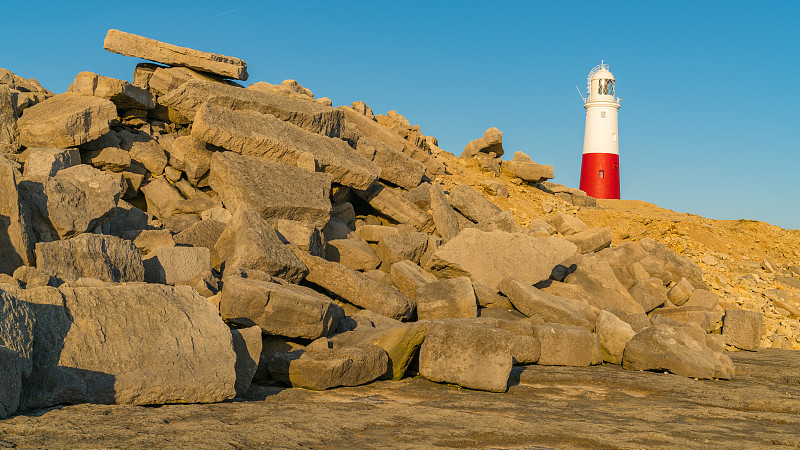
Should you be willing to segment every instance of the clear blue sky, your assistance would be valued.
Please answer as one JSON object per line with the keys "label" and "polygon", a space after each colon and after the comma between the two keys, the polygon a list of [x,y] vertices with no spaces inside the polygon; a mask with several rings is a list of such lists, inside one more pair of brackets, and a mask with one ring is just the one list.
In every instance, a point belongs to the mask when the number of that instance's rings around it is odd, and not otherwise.
{"label": "clear blue sky", "polygon": [[101,47],[107,29],[114,28],[185,46],[246,59],[251,82],[296,79],[319,96],[331,97],[335,106],[363,99],[379,114],[394,108],[429,135],[438,136],[441,147],[458,155],[466,144],[492,125],[503,131],[506,152],[524,151],[539,163],[554,164],[557,183],[578,187],[585,112],[575,86],[584,89],[587,72],[603,58],[616,77],[618,94],[624,98],[620,112],[620,143],[623,198],[645,200],[666,208],[721,219],[759,219],[788,228],[800,229],[800,115],[797,104],[800,69],[800,1],[544,2],[380,2],[267,2],[230,0],[226,2],[7,2],[0,3],[9,16],[0,31],[4,43],[0,65],[22,76],[38,78],[50,91],[63,92],[77,73],[84,70],[130,80],[137,60],[105,52]]}

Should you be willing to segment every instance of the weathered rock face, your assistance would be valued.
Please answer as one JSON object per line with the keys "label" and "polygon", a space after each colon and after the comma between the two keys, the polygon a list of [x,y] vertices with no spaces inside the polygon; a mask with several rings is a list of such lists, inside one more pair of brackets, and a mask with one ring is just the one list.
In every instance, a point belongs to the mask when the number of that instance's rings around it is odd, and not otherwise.
{"label": "weathered rock face", "polygon": [[388,269],[396,262],[404,260],[409,260],[415,263],[419,263],[420,259],[423,255],[427,246],[428,237],[425,233],[415,232],[410,233],[394,234],[383,236],[378,243],[376,248],[376,252],[384,267]]}
{"label": "weathered rock face", "polygon": [[356,235],[354,238],[332,240],[327,242],[327,248],[326,259],[330,261],[337,262],[358,271],[365,271],[374,270],[380,265],[381,261],[375,251],[366,241]]}
{"label": "weathered rock face", "polygon": [[19,128],[21,145],[29,148],[38,147],[64,148],[80,145],[98,138],[110,130],[109,125],[111,121],[117,118],[117,108],[111,101],[96,97],[90,97],[68,92],[54,96],[25,110],[24,115],[16,122]]}
{"label": "weathered rock face", "polygon": [[[306,222],[322,228],[330,218],[331,206],[329,199],[331,180],[329,175],[310,172],[278,162],[256,157],[239,155],[228,152],[223,153],[217,152],[212,157],[209,183],[214,190],[219,193],[228,209],[235,210],[242,204],[248,204],[266,220],[285,219]],[[264,177],[264,173],[270,173],[269,179]]]}
{"label": "weathered rock face", "polygon": [[19,291],[17,295],[30,304],[36,318],[33,372],[23,385],[21,408],[43,408],[62,403],[81,403],[159,404],[170,403],[216,402],[234,397],[235,361],[230,332],[211,304],[188,287],[172,287],[141,284],[129,284],[109,287],[61,288],[40,288]]}
{"label": "weathered rock face", "polygon": [[331,137],[339,137],[343,128],[342,112],[317,103],[236,87],[208,81],[190,80],[168,94],[159,98],[159,103],[167,106],[186,118],[186,123],[191,122],[203,105],[208,102],[218,107],[233,110],[251,111],[271,115],[295,125],[307,131]]}
{"label": "weathered rock face", "polygon": [[25,179],[45,182],[47,178],[55,176],[58,171],[70,167],[81,164],[81,157],[77,149],[27,148],[27,157],[23,174]]}
{"label": "weathered rock face", "polygon": [[112,219],[122,191],[121,183],[110,175],[87,165],[81,164],[61,170],[53,177],[42,183],[27,181],[20,184],[24,191],[26,199],[31,203],[39,218],[37,228],[40,241],[61,238],[67,238],[90,231]]}
{"label": "weathered rock face", "polygon": [[414,302],[394,287],[374,280],[348,267],[300,252],[298,255],[309,270],[305,280],[332,292],[352,304],[398,320],[408,319],[414,314]]}
{"label": "weathered rock face", "polygon": [[190,136],[182,136],[175,139],[170,148],[170,156],[169,163],[175,168],[183,172],[191,184],[197,185],[200,179],[206,175],[209,171],[211,166],[212,153],[207,147],[206,143],[194,139]]}
{"label": "weathered rock face", "polygon": [[508,233],[500,231],[486,232],[475,229],[465,229],[455,238],[437,249],[426,267],[436,275],[447,278],[462,276],[468,276],[473,280],[498,290],[500,282],[507,276],[531,285],[548,278],[553,268],[558,264],[574,254],[576,250],[575,245],[563,239],[554,237],[536,237],[515,233]]}
{"label": "weathered rock face", "polygon": [[309,271],[306,267],[289,248],[280,240],[272,227],[258,215],[255,210],[245,203],[242,203],[227,226],[215,245],[214,249],[224,263],[226,270],[235,268],[256,269],[292,282],[300,282]]}
{"label": "weathered rock face", "polygon": [[648,279],[637,281],[629,290],[631,296],[643,307],[644,312],[648,313],[654,309],[665,304],[667,300],[667,291],[660,279],[653,277]]}
{"label": "weathered rock face", "polygon": [[602,363],[600,344],[597,335],[584,328],[575,326],[556,324],[535,325],[534,336],[540,341],[541,354],[537,364],[544,365],[552,365],[575,366],[580,367],[594,365]]}
{"label": "weathered rock face", "polygon": [[247,80],[248,76],[246,62],[236,58],[189,49],[113,29],[107,33],[104,43],[104,49],[114,53],[148,60],[172,66],[182,66],[189,67],[194,69],[240,80]]}
{"label": "weathered rock face", "polygon": [[[7,375],[16,373],[18,378],[16,382],[19,386],[21,376],[27,377],[31,374],[34,345],[34,334],[35,318],[28,304],[17,299],[13,294],[0,289],[0,348],[4,348],[14,353],[19,359],[13,359],[6,354],[5,358],[14,362],[14,371],[10,371]],[[0,401],[0,416],[2,416],[2,406],[4,402]],[[5,403],[7,407],[7,412],[12,409],[9,403]],[[16,402],[20,396],[17,391]]]}
{"label": "weathered rock face", "polygon": [[11,91],[5,85],[0,85],[0,153],[15,153],[19,148],[19,130],[17,126],[17,117]]}
{"label": "weathered rock face", "polygon": [[467,276],[437,281],[421,285],[416,291],[417,315],[419,320],[451,318],[466,318],[477,317],[477,300],[470,280]]}
{"label": "weathered rock face", "polygon": [[516,309],[529,317],[538,316],[547,322],[583,327],[590,331],[594,331],[596,316],[589,305],[581,301],[568,298],[560,297],[543,292],[534,287],[510,278],[505,278],[499,285],[500,291],[507,296]]}
{"label": "weathered rock face", "polygon": [[[347,145],[344,141],[312,133],[270,115],[251,111],[236,111],[207,105],[198,111],[193,125],[192,136],[197,139],[242,154],[261,157],[314,171],[318,170],[330,174],[335,182],[358,189],[365,189],[377,179],[381,169]],[[252,130],[260,130],[256,135]]]}
{"label": "weathered rock face", "polygon": [[69,87],[67,91],[86,96],[93,96],[103,98],[112,101],[118,108],[127,109],[131,108],[149,110],[155,107],[153,94],[146,90],[135,86],[126,81],[116,79],[98,75],[91,72],[80,72],[76,77],[73,83]]}
{"label": "weathered rock face", "polygon": [[262,332],[261,328],[256,326],[245,328],[231,330],[233,347],[236,354],[235,372],[236,372],[235,390],[237,396],[244,396],[248,390],[250,386],[259,364],[262,347]]}
{"label": "weathered rock face", "polygon": [[64,281],[74,281],[82,277],[93,278],[109,282],[123,282],[144,281],[144,269],[140,252],[131,242],[112,236],[88,234],[83,234],[71,239],[59,241],[36,243],[36,250],[37,268],[44,274],[56,277]]}
{"label": "weathered rock face", "polygon": [[339,386],[355,386],[371,382],[385,373],[388,365],[388,358],[386,352],[375,344],[366,346],[334,349],[325,348],[317,349],[311,351],[297,351],[276,354],[269,362],[269,368],[270,374],[279,380],[292,386],[315,390],[324,390]]}
{"label": "weathered rock face", "polygon": [[164,246],[153,249],[143,261],[145,282],[173,285],[184,284],[198,275],[211,270],[210,249],[203,247],[185,247]]}
{"label": "weathered rock face", "polygon": [[427,330],[427,323],[419,323],[374,324],[376,327],[360,326],[354,331],[337,335],[330,339],[335,348],[344,347],[356,347],[373,344],[383,348],[389,357],[387,371],[379,378],[398,380],[404,376],[413,358],[424,340]]}
{"label": "weathered rock face", "polygon": [[505,393],[512,364],[512,357],[509,343],[505,332],[465,320],[431,322],[420,350],[419,373],[432,381],[456,384],[467,388]]}
{"label": "weathered rock face", "polygon": [[227,83],[222,77],[216,76],[209,73],[200,72],[186,67],[162,67],[158,66],[152,73],[147,84],[149,90],[159,96],[165,95],[190,80],[200,80],[221,83]]}
{"label": "weathered rock face", "polygon": [[462,183],[456,186],[450,193],[448,198],[450,205],[467,218],[474,222],[479,223],[492,217],[501,212],[500,208],[493,204],[479,193],[467,185]]}
{"label": "weathered rock face", "polygon": [[708,333],[718,328],[718,322],[722,319],[723,313],[721,310],[711,310],[701,307],[694,307],[682,306],[680,307],[665,307],[654,310],[651,314],[653,317],[658,316],[664,316],[678,321],[679,322],[692,323],[697,325]]}
{"label": "weathered rock face", "polygon": [[576,234],[588,230],[588,226],[578,218],[574,216],[560,212],[550,218],[551,225],[561,234],[567,236]]}
{"label": "weathered rock face", "polygon": [[19,405],[22,381],[22,375],[21,371],[22,359],[16,352],[4,346],[0,345],[0,419],[3,419],[10,415],[15,413]]}
{"label": "weathered rock face", "polygon": [[339,321],[344,315],[343,309],[325,296],[305,287],[290,285],[283,285],[249,278],[227,277],[224,284],[220,306],[220,311],[223,318],[241,326],[258,325],[266,333],[294,338],[314,339],[331,334],[336,331]]}
{"label": "weathered rock face", "polygon": [[475,156],[480,152],[488,154],[493,152],[498,157],[502,156],[504,152],[502,145],[502,141],[503,133],[498,129],[493,127],[486,130],[481,138],[472,141],[467,145],[462,153],[461,158],[466,158]]}
{"label": "weathered rock face", "polygon": [[0,273],[11,275],[19,267],[25,265],[34,265],[34,253],[33,248],[35,240],[31,226],[31,221],[25,204],[21,201],[17,187],[17,174],[12,164],[4,157],[0,156],[0,203]]}
{"label": "weathered rock face", "polygon": [[724,343],[743,350],[756,351],[759,349],[763,325],[763,314],[758,312],[729,309],[725,311],[723,330]]}
{"label": "weathered rock face", "polygon": [[714,378],[729,379],[734,375],[734,365],[728,356],[721,353],[712,351],[704,342],[696,339],[678,328],[665,325],[659,325],[647,328],[634,336],[625,347],[622,364],[625,369],[634,370],[665,370],[681,376],[706,379]]}

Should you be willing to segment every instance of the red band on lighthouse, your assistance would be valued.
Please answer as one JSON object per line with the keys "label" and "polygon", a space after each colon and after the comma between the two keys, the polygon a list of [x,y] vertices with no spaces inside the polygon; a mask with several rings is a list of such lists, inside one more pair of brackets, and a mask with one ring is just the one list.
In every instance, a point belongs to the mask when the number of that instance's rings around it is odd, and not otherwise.
{"label": "red band on lighthouse", "polygon": [[580,182],[580,189],[584,191],[591,197],[605,199],[620,199],[619,157],[617,154],[601,153],[585,153],[582,158],[582,162]]}

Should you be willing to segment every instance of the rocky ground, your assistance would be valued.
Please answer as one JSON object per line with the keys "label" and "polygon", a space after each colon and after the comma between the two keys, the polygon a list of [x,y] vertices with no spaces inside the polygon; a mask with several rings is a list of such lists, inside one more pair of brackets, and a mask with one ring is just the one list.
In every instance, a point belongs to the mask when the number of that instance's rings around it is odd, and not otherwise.
{"label": "rocky ground", "polygon": [[531,366],[514,369],[507,394],[499,395],[432,383],[420,377],[319,392],[293,388],[254,387],[245,399],[213,405],[167,405],[158,407],[85,405],[69,406],[12,418],[0,423],[0,446],[11,448],[52,448],[56,447],[123,448],[179,447],[186,448],[589,448],[798,448],[800,443],[800,352],[781,350],[765,350],[757,353],[739,352],[732,355],[739,374],[732,381],[697,381],[669,374],[631,372],[612,365],[586,368]]}
{"label": "rocky ground", "polygon": [[503,132],[491,127],[456,156],[395,111],[376,115],[363,101],[337,107],[290,79],[278,85],[260,82],[243,87],[248,65],[240,59],[183,48],[110,29],[103,47],[112,52],[153,61],[136,65],[131,83],[81,71],[66,93],[55,95],[36,81],[0,70],[0,445],[28,447],[78,446],[305,447],[383,446],[388,447],[626,447],[736,445],[799,445],[796,434],[800,324],[800,233],[752,221],[716,221],[666,210],[641,201],[597,200],[576,189],[547,181],[557,179],[553,169],[518,151],[504,161]]}

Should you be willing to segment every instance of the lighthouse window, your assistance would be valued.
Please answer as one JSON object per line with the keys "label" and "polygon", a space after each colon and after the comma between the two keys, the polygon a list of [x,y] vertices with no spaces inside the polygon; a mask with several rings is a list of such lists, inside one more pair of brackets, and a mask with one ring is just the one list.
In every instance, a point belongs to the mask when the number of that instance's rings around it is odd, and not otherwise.
{"label": "lighthouse window", "polygon": [[603,170],[599,170],[598,177],[602,179],[603,177],[604,179],[604,172]]}
{"label": "lighthouse window", "polygon": [[614,93],[613,80],[605,79],[600,79],[598,86],[598,94],[603,95],[613,95]]}
{"label": "lighthouse window", "polygon": [[606,113],[607,112],[603,111],[600,113],[600,117],[602,118],[606,118]]}
{"label": "lighthouse window", "polygon": [[617,133],[612,133],[612,141],[615,142],[617,141]]}

